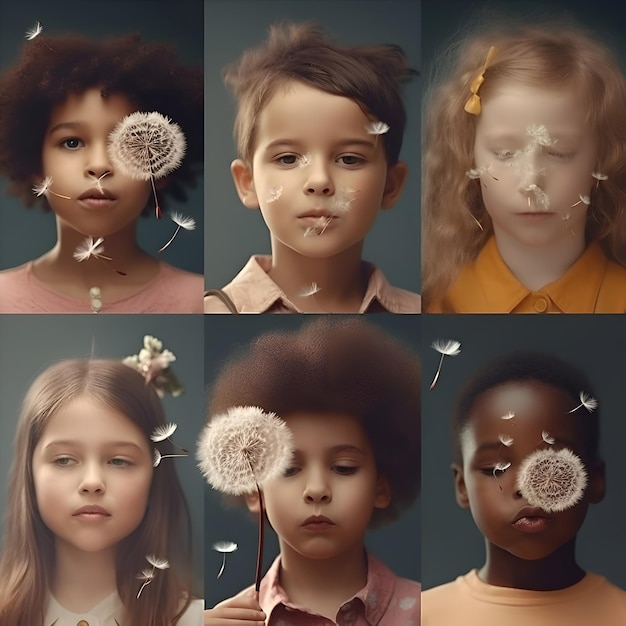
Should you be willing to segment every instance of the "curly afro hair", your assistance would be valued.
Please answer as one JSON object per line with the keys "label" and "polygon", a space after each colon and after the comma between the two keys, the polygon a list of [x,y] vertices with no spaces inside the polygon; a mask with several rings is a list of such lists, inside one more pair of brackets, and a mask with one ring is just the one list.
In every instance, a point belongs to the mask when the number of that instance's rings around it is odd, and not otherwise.
{"label": "curly afro hair", "polygon": [[[20,59],[0,77],[0,171],[10,179],[9,192],[19,197],[26,206],[32,206],[36,199],[32,192],[33,180],[41,174],[41,148],[52,108],[61,103],[71,94],[79,94],[95,87],[100,88],[103,98],[113,93],[124,94],[138,110],[159,112],[169,117],[181,127],[187,139],[187,153],[180,167],[169,176],[163,195],[186,200],[184,186],[193,186],[202,170],[203,156],[203,69],[181,64],[174,49],[169,45],[144,42],[137,33],[101,40],[75,35],[48,37],[40,36],[24,45]],[[51,210],[43,197],[43,210]]]}
{"label": "curly afro hair", "polygon": [[245,352],[228,363],[215,382],[209,396],[208,419],[236,405],[253,405],[287,418],[290,414],[300,411],[347,414],[359,420],[373,448],[378,472],[388,480],[392,490],[392,501],[388,508],[374,511],[370,527],[380,526],[395,520],[401,511],[413,502],[419,491],[420,481],[421,369],[418,357],[397,340],[378,327],[356,318],[334,321],[321,318],[299,330],[268,332],[255,339]]}

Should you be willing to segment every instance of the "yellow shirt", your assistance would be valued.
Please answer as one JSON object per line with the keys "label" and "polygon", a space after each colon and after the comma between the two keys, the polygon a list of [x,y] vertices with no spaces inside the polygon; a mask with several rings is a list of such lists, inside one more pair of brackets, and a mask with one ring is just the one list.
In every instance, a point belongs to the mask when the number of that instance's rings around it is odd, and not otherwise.
{"label": "yellow shirt", "polygon": [[602,577],[588,572],[579,583],[565,589],[553,591],[535,591],[493,586],[480,580],[475,569],[464,576],[459,577],[454,581],[422,592],[422,613],[421,626],[624,626],[626,622],[626,592],[615,586]]}
{"label": "yellow shirt", "polygon": [[597,242],[593,242],[562,277],[536,291],[529,290],[516,278],[502,259],[493,236],[485,245],[474,262],[465,267],[442,299],[426,306],[426,313],[626,313],[626,269],[608,259]]}

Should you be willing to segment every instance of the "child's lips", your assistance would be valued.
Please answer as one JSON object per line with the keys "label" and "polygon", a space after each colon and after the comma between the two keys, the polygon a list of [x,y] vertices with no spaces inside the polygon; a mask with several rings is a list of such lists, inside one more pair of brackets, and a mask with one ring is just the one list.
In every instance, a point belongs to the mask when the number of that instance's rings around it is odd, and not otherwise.
{"label": "child's lips", "polygon": [[92,209],[105,209],[111,207],[117,200],[116,196],[106,189],[91,188],[87,190],[77,198],[85,206]]}
{"label": "child's lips", "polygon": [[551,522],[551,516],[542,509],[537,507],[525,507],[516,513],[513,524],[520,531],[531,533],[544,531]]}
{"label": "child's lips", "polygon": [[328,518],[324,516],[311,516],[304,520],[301,526],[309,530],[318,531],[327,530],[335,526],[334,522]]}

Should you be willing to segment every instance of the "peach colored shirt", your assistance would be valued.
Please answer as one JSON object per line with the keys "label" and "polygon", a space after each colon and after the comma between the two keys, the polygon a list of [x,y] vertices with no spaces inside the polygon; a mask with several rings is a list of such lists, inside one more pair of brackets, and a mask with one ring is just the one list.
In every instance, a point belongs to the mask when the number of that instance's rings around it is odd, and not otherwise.
{"label": "peach colored shirt", "polygon": [[[137,293],[116,301],[107,302],[105,293],[103,297],[103,307],[100,313],[202,313],[203,285],[203,276],[182,270],[161,262],[159,273]],[[88,291],[86,288],[84,300],[76,299],[56,292],[48,288],[33,275],[32,261],[17,267],[0,272],[0,313],[92,313]]]}
{"label": "peach colored shirt", "polygon": [[427,305],[426,313],[626,313],[626,269],[608,259],[597,242],[592,242],[565,274],[555,281],[535,291],[526,288],[513,274],[501,258],[493,236],[485,245],[474,262],[465,267],[441,300]]}
{"label": "peach colored shirt", "polygon": [[626,622],[626,593],[600,576],[589,573],[578,583],[565,589],[553,591],[535,591],[493,586],[481,581],[475,569],[459,577],[455,581],[424,591],[422,595],[422,626],[610,626],[624,626]]}
{"label": "peach colored shirt", "polygon": [[[270,277],[268,273],[271,268],[271,255],[257,255],[251,257],[244,267],[230,283],[222,289],[231,298],[239,313],[302,313],[298,306],[291,302],[276,283]],[[419,313],[421,309],[421,300],[418,294],[390,285],[381,271],[373,265],[363,261],[369,278],[367,288],[360,308],[359,313],[387,312],[392,313]],[[228,308],[214,295],[205,296],[204,313],[229,313]]]}
{"label": "peach colored shirt", "polygon": [[366,586],[340,607],[335,622],[329,619],[290,602],[279,582],[280,566],[280,557],[277,557],[261,582],[259,601],[267,617],[267,626],[420,626],[420,583],[398,577],[384,564],[368,553],[368,574]]}

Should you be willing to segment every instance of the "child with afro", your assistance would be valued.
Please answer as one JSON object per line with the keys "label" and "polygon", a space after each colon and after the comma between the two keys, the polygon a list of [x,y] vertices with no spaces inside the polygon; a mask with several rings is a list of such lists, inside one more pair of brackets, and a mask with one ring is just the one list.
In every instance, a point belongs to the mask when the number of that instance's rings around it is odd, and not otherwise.
{"label": "child with afro", "polygon": [[618,626],[626,623],[626,593],[602,577],[585,571],[576,560],[576,539],[587,514],[588,505],[602,501],[605,489],[604,464],[599,455],[599,408],[589,381],[581,371],[552,355],[533,352],[513,352],[489,362],[468,381],[459,395],[453,421],[455,448],[453,470],[457,504],[469,511],[485,540],[486,558],[482,567],[459,577],[454,581],[423,592],[422,626],[445,626],[462,623],[468,626],[525,626],[586,625]]}
{"label": "child with afro", "polygon": [[238,100],[234,131],[238,155],[230,167],[239,198],[247,208],[260,211],[270,234],[271,256],[253,255],[236,277],[221,290],[211,289],[205,297],[205,313],[389,312],[394,313],[420,313],[419,295],[390,285],[379,268],[362,260],[364,240],[381,210],[391,209],[401,195],[407,175],[407,166],[399,158],[407,115],[399,88],[415,74],[399,45],[346,47],[331,41],[316,24],[288,23],[271,27],[267,40],[257,48],[247,50],[239,61],[225,68],[224,78]]}
{"label": "child with afro", "polygon": [[[327,317],[308,324],[296,331],[269,332],[256,339],[244,353],[226,365],[211,390],[208,410],[209,422],[235,405],[258,407],[282,417],[294,438],[293,462],[284,475],[264,483],[262,489],[267,519],[279,537],[280,553],[261,582],[258,596],[251,587],[205,612],[205,625],[266,624],[343,624],[391,626],[418,626],[420,617],[420,584],[397,576],[363,547],[366,529],[391,523],[417,497],[420,481],[420,364],[416,355],[384,330],[354,318],[332,323]],[[244,496],[249,510],[258,513],[259,499],[256,493]]]}
{"label": "child with afro", "polygon": [[[182,64],[171,46],[145,42],[136,34],[97,40],[76,35],[46,36],[42,34],[26,42],[19,60],[0,77],[0,172],[9,179],[9,192],[19,197],[26,207],[39,202],[43,210],[56,213],[56,243],[50,250],[20,266],[0,272],[0,313],[78,313],[83,312],[132,313],[202,312],[203,277],[159,261],[139,246],[136,231],[139,216],[155,210],[158,218],[168,196],[184,201],[185,187],[194,184],[203,164],[203,69]],[[161,124],[159,132],[173,134],[173,121],[182,131],[183,154],[177,160],[166,154],[165,177],[152,176],[152,160],[140,177],[132,169],[128,155],[114,155],[111,146],[111,132],[136,111],[149,114]],[[163,232],[166,239],[177,227],[190,228],[193,220],[172,214],[175,225]],[[180,133],[171,141],[180,149]],[[149,152],[152,148],[146,143],[142,149]]]}

